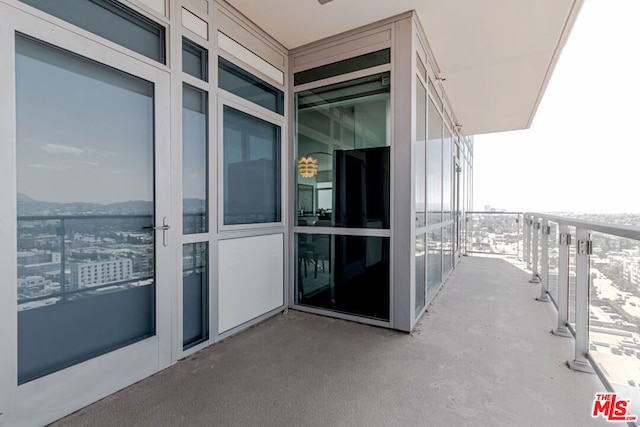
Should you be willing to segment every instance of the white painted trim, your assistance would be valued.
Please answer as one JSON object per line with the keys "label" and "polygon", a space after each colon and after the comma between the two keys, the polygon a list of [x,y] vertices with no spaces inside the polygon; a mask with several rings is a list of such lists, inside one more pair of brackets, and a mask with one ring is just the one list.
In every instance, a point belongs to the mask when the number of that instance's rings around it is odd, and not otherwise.
{"label": "white painted trim", "polygon": [[157,12],[158,13],[163,16],[166,16],[166,5],[165,0],[136,0],[140,3],[153,11]]}
{"label": "white painted trim", "polygon": [[182,26],[200,37],[205,40],[209,40],[209,26],[207,22],[194,13],[188,9],[182,6],[181,13],[181,18]]}
{"label": "white painted trim", "polygon": [[281,85],[284,85],[284,73],[279,69],[234,40],[222,32],[218,30],[218,47],[244,62],[254,68],[258,70]]}

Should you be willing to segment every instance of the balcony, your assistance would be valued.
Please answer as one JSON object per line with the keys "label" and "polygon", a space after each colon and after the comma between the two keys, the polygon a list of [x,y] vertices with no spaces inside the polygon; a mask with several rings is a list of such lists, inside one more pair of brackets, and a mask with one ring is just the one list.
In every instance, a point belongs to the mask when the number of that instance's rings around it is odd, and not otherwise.
{"label": "balcony", "polygon": [[[591,418],[595,393],[607,391],[598,376],[567,369],[566,361],[574,359],[576,341],[549,333],[558,323],[557,311],[553,304],[536,301],[541,292],[541,284],[529,282],[533,272],[515,257],[490,257],[481,255],[464,257],[435,298],[413,333],[409,334],[293,311],[272,318],[247,331],[201,351],[159,373],[58,421],[54,426],[101,425],[107,420],[110,425],[313,425],[403,425],[529,425],[564,426],[610,425],[601,417]],[[532,242],[533,227],[526,227],[530,234],[524,241]]]}

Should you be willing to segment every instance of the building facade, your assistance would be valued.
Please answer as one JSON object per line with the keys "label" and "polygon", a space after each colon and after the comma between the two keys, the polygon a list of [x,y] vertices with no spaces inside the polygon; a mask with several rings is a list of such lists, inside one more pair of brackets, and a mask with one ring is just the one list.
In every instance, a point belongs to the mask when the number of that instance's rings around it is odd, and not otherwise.
{"label": "building facade", "polygon": [[[344,26],[323,34],[299,22],[299,34],[316,34],[295,43],[296,33],[281,34],[283,26],[268,17],[287,14],[279,1],[268,14],[252,2],[191,0],[106,0],[78,1],[0,0],[0,253],[0,336],[0,425],[41,425],[59,418],[169,366],[191,354],[289,308],[410,332],[463,254],[465,214],[472,207],[473,134],[526,127],[531,120],[581,2],[572,0],[547,2],[541,10],[553,19],[529,30],[546,35],[540,46],[522,46],[527,53],[545,51],[542,59],[522,65],[530,71],[507,81],[519,82],[517,94],[506,84],[479,80],[492,70],[463,71],[472,53],[453,55],[455,43],[462,47],[472,39],[451,38],[452,47],[435,54],[432,45],[462,24],[453,11],[434,9],[430,2],[400,2],[380,15],[344,21]],[[48,265],[40,275],[25,267],[29,252]],[[301,13],[326,13],[325,6],[311,2]],[[443,68],[458,61],[460,71],[445,77]],[[488,50],[485,59],[500,62],[495,49]],[[528,9],[513,15],[529,23]],[[473,1],[458,5],[473,12]],[[344,6],[358,9],[358,1]]]}

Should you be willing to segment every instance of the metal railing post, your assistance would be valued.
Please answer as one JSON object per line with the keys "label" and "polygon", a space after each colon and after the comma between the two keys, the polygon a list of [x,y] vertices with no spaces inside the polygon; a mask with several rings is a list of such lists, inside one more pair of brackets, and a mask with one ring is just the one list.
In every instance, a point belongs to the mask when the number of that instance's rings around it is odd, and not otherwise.
{"label": "metal railing post", "polygon": [[570,338],[574,337],[568,328],[568,310],[569,306],[568,302],[569,290],[569,248],[571,244],[571,236],[569,232],[569,226],[565,224],[559,224],[558,269],[558,306],[557,327],[552,331],[554,335]]}
{"label": "metal railing post", "polygon": [[521,256],[520,243],[522,241],[521,234],[521,226],[522,222],[521,215],[517,214],[516,222],[517,224],[517,232],[518,240],[516,244],[517,248],[517,258],[518,260],[522,260]]}
{"label": "metal railing post", "polygon": [[465,251],[464,249],[464,254],[466,257],[469,251],[469,242],[470,238],[469,236],[468,229],[469,213],[465,213],[464,226],[464,245]]}
{"label": "metal railing post", "polygon": [[530,268],[530,233],[531,229],[530,225],[531,221],[529,215],[523,214],[523,254],[525,263],[527,268]]}
{"label": "metal railing post", "polygon": [[574,360],[569,362],[569,368],[582,372],[595,373],[587,358],[588,350],[589,328],[589,260],[592,244],[590,240],[590,234],[588,230],[583,228],[576,228],[576,292],[575,313],[576,331],[575,342],[575,353]]}
{"label": "metal railing post", "polygon": [[66,259],[66,252],[65,241],[66,233],[65,220],[64,218],[60,220],[60,225],[58,231],[60,235],[60,272],[60,289],[63,296],[62,299],[66,300],[65,291],[66,293]]}
{"label": "metal railing post", "polygon": [[540,288],[541,293],[537,300],[544,302],[549,302],[550,300],[548,290],[549,292],[549,242],[550,228],[548,220],[544,219],[541,225],[540,235],[541,241],[541,276],[539,277],[541,285]]}
{"label": "metal railing post", "polygon": [[540,283],[540,280],[538,270],[538,259],[539,251],[538,246],[540,226],[541,225],[537,217],[533,217],[532,231],[533,235],[532,240],[532,276],[529,282],[532,283]]}

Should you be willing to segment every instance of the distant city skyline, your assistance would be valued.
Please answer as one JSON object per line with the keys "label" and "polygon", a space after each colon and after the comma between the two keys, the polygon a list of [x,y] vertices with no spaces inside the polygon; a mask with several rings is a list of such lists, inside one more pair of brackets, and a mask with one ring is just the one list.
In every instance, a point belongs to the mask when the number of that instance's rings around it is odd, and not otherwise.
{"label": "distant city skyline", "polygon": [[633,0],[592,1],[586,0],[559,60],[530,130],[476,136],[474,151],[474,210],[483,210],[485,205],[511,210],[605,213],[640,213],[640,202],[635,195],[640,144],[631,126],[636,123],[640,114],[638,103],[640,96],[640,61],[635,53],[640,35],[640,2]]}

